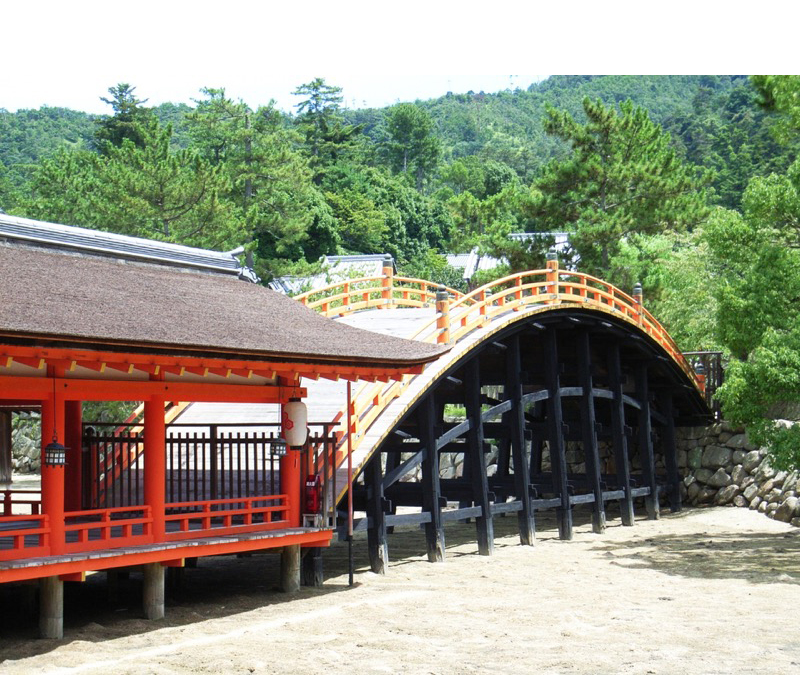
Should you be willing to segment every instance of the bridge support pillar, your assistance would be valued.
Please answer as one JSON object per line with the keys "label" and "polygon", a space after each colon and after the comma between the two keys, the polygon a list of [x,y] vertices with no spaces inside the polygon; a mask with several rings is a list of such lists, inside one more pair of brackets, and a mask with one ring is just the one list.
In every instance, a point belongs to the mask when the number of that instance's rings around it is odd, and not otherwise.
{"label": "bridge support pillar", "polygon": [[530,469],[525,444],[525,428],[524,407],[522,403],[521,370],[521,356],[519,335],[513,335],[507,349],[506,367],[505,398],[513,402],[513,407],[509,414],[510,442],[513,459],[515,492],[523,507],[518,513],[518,525],[521,545],[533,545],[535,538],[535,523],[531,506],[530,481]]}
{"label": "bridge support pillar", "polygon": [[371,524],[367,534],[370,565],[373,572],[379,574],[386,574],[388,561],[388,552],[387,531],[385,519],[383,481],[381,466],[381,457],[379,453],[375,453],[369,462],[364,473],[367,490],[367,516]]}
{"label": "bridge support pillar", "polygon": [[425,524],[428,560],[432,562],[443,562],[445,557],[445,538],[441,512],[441,496],[439,466],[439,455],[436,447],[435,412],[435,405],[432,392],[422,402],[419,409],[418,421],[420,440],[424,450],[422,465],[422,492],[423,510],[430,514],[430,522]]}
{"label": "bridge support pillar", "polygon": [[476,520],[478,550],[481,555],[492,555],[494,542],[493,520],[489,495],[486,463],[483,450],[484,440],[483,424],[481,417],[481,390],[479,357],[475,357],[465,366],[465,398],[466,416],[471,422],[467,435],[468,453],[473,500],[475,504],[481,507],[482,513]]}
{"label": "bridge support pillar", "polygon": [[63,639],[63,589],[64,583],[57,575],[40,579],[40,618],[39,623],[40,637],[48,639]]}
{"label": "bridge support pillar", "polygon": [[309,547],[303,552],[302,559],[302,585],[310,587],[319,587],[323,585],[324,578],[323,573],[323,564],[322,549],[319,547]]}
{"label": "bridge support pillar", "polygon": [[644,481],[650,489],[650,493],[645,497],[645,502],[648,518],[652,520],[658,519],[660,515],[659,510],[658,489],[655,472],[651,411],[648,381],[648,366],[644,364],[638,368],[636,387],[640,405],[638,413],[638,441]]}
{"label": "bridge support pillar", "polygon": [[604,533],[606,525],[606,518],[601,479],[600,462],[596,426],[596,421],[593,391],[593,380],[591,372],[591,354],[589,333],[584,331],[579,338],[579,371],[580,385],[582,389],[581,421],[582,431],[582,440],[586,465],[586,471],[594,497],[592,516],[593,532],[598,533]]}
{"label": "bridge support pillar", "polygon": [[563,417],[560,387],[560,364],[558,358],[557,333],[555,329],[551,329],[546,333],[545,344],[545,364],[546,386],[548,390],[547,411],[548,434],[553,476],[553,491],[560,500],[560,505],[557,509],[559,536],[561,540],[572,540],[573,517],[568,486]]}
{"label": "bridge support pillar", "polygon": [[151,620],[163,619],[165,615],[165,585],[166,569],[162,564],[158,563],[148,563],[143,566],[144,577],[143,594],[143,605],[145,617]]}
{"label": "bridge support pillar", "polygon": [[634,522],[633,500],[631,490],[630,470],[628,452],[628,444],[626,432],[620,356],[618,344],[612,344],[609,349],[608,356],[608,369],[612,401],[611,421],[614,452],[614,457],[618,488],[624,491],[624,496],[620,503],[622,525],[632,526]]}
{"label": "bridge support pillar", "polygon": [[301,566],[300,545],[288,545],[281,548],[280,567],[280,577],[281,581],[280,586],[281,591],[285,593],[293,593],[299,590],[300,586],[301,576],[300,572]]}
{"label": "bridge support pillar", "polygon": [[680,487],[680,479],[677,461],[677,451],[676,446],[673,402],[671,394],[663,393],[660,397],[660,406],[666,421],[661,434],[661,447],[664,458],[667,476],[669,505],[672,512],[678,512],[682,510]]}

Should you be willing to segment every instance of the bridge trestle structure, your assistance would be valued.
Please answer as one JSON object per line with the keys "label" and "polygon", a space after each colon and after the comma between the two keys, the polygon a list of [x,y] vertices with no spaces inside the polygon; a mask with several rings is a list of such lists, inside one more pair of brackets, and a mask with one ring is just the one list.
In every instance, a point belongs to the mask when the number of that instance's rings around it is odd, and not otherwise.
{"label": "bridge trestle structure", "polygon": [[[371,566],[374,572],[386,572],[392,528],[413,524],[424,528],[428,559],[437,562],[445,558],[445,525],[474,519],[479,554],[492,555],[495,517],[516,514],[521,545],[534,545],[537,513],[554,508],[560,539],[572,539],[575,508],[591,508],[592,531],[602,534],[609,519],[618,517],[623,526],[634,525],[635,507],[640,504],[649,519],[658,519],[663,501],[673,512],[681,509],[680,477],[674,429],[708,422],[710,416],[701,381],[662,325],[645,309],[640,285],[630,295],[595,277],[561,269],[552,257],[546,269],[516,274],[465,294],[424,282],[385,274],[382,280],[353,280],[299,299],[332,316],[386,306],[435,306],[435,318],[417,333],[417,339],[454,345],[437,370],[428,365],[426,383],[414,387],[414,380],[365,386],[352,404],[350,426],[360,453],[353,492],[356,530],[366,530]],[[382,431],[370,433],[385,417]],[[344,513],[339,506],[341,533]]]}

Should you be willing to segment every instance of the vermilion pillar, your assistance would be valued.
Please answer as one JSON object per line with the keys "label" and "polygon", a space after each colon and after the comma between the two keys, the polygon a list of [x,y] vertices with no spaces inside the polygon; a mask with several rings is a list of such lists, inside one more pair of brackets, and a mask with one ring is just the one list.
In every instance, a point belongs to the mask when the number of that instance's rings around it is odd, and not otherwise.
{"label": "vermilion pillar", "polygon": [[164,413],[165,401],[164,397],[154,397],[144,403],[144,491],[145,503],[151,507],[153,520],[152,530],[155,541],[163,541],[165,537],[166,464],[165,419]]}
{"label": "vermilion pillar", "polygon": [[42,510],[48,517],[50,529],[50,547],[52,555],[59,555],[65,552],[64,496],[65,490],[65,470],[63,466],[49,466],[45,464],[44,448],[52,442],[54,433],[58,441],[63,443],[64,436],[64,409],[63,400],[59,401],[54,395],[42,401],[41,431],[42,459],[41,475],[42,493]]}
{"label": "vermilion pillar", "polygon": [[68,448],[67,455],[67,462],[65,470],[65,511],[76,511],[81,510],[82,502],[82,401],[65,401],[65,438],[64,445]]}

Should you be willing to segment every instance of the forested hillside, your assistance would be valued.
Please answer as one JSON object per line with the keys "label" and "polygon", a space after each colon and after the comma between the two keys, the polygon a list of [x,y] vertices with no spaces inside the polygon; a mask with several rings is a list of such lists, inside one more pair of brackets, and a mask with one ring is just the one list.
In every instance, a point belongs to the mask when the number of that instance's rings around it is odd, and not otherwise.
{"label": "forested hillside", "polygon": [[800,464],[800,427],[778,427],[770,421],[800,401],[800,167],[800,78],[794,76],[552,77],[524,91],[456,94],[379,109],[344,110],[340,88],[319,78],[296,87],[296,109],[289,115],[267,104],[252,108],[221,89],[204,89],[193,106],[166,104],[153,108],[127,83],[108,89],[109,115],[95,117],[61,108],[0,112],[0,208],[17,215],[220,249],[244,245],[255,255],[261,276],[309,270],[324,253],[392,253],[405,274],[458,282],[437,253],[473,249],[509,260],[498,272],[542,266],[548,238],[510,239],[509,233],[568,231],[572,248],[563,261],[630,289],[637,280],[643,284],[648,305],[686,349],[719,348],[732,360],[722,395],[728,416],[748,424],[757,443],[770,443],[786,464]]}

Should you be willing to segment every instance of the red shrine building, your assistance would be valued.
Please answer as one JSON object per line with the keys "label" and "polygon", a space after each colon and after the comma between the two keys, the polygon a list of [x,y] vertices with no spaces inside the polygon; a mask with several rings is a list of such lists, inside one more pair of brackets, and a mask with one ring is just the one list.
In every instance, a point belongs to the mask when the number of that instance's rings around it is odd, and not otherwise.
{"label": "red shrine building", "polygon": [[[0,215],[0,452],[7,467],[10,454],[10,417],[14,411],[40,411],[42,439],[41,493],[20,495],[6,485],[0,525],[0,583],[39,580],[42,636],[60,638],[63,632],[63,581],[84,579],[85,573],[135,567],[144,571],[144,607],[149,618],[163,617],[165,568],[204,556],[281,549],[283,584],[289,591],[299,583],[301,549],[327,546],[334,531],[323,521],[304,521],[301,510],[305,433],[301,402],[306,394],[300,377],[383,381],[418,372],[442,352],[442,347],[385,336],[340,324],[256,283],[255,275],[236,259],[240,251],[222,253]],[[184,455],[168,452],[170,411],[188,402],[266,403],[282,405],[284,427],[265,442],[240,444],[238,462],[219,467],[205,444],[187,444]],[[106,444],[101,454],[87,460],[92,432],[82,414],[85,401],[137,401],[142,415],[127,421],[126,442]],[[121,428],[102,432],[113,440]]]}

